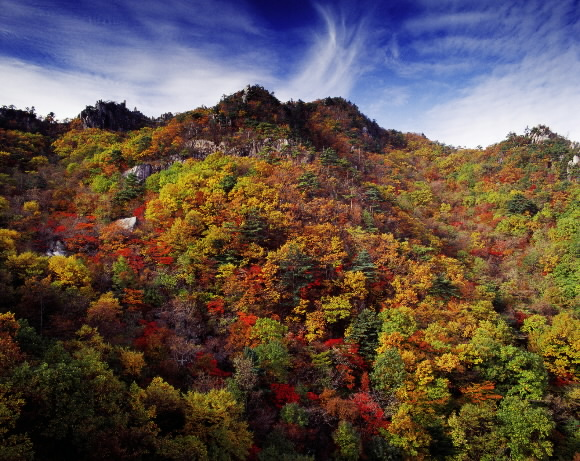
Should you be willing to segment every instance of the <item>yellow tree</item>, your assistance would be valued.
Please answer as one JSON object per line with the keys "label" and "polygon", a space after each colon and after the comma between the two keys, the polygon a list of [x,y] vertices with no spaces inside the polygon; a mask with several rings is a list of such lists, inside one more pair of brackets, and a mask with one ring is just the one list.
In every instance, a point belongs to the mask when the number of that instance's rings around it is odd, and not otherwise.
{"label": "yellow tree", "polygon": [[112,292],[108,292],[101,295],[98,300],[94,301],[89,307],[87,311],[87,320],[88,324],[98,329],[105,337],[109,339],[113,336],[121,332],[122,327],[121,322],[122,309],[120,303],[114,296]]}
{"label": "yellow tree", "polygon": [[189,435],[193,435],[201,440],[207,448],[208,458],[212,460],[225,461],[236,459],[242,460],[246,458],[252,443],[252,437],[247,424],[242,418],[243,412],[241,405],[237,403],[231,393],[223,389],[213,389],[206,393],[190,392],[185,395],[185,421],[184,432]]}
{"label": "yellow tree", "polygon": [[580,321],[568,312],[563,312],[553,316],[551,325],[548,325],[546,318],[539,315],[533,315],[524,320],[522,331],[528,333],[529,342],[531,350],[543,356],[545,366],[552,373],[560,378],[576,380],[580,379]]}
{"label": "yellow tree", "polygon": [[67,288],[75,287],[80,289],[89,287],[91,280],[91,275],[89,270],[83,262],[78,258],[74,256],[62,256],[52,256],[48,262],[48,267],[52,277],[52,281],[55,286]]}

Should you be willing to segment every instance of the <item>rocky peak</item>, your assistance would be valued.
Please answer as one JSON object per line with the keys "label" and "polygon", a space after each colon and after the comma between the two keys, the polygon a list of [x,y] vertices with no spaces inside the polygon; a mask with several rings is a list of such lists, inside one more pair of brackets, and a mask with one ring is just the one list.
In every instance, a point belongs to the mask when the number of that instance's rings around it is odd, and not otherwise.
{"label": "rocky peak", "polygon": [[116,131],[129,131],[139,129],[152,124],[150,119],[136,109],[132,111],[127,108],[125,101],[121,103],[98,100],[94,106],[87,106],[79,115],[84,128],[95,128],[106,129]]}

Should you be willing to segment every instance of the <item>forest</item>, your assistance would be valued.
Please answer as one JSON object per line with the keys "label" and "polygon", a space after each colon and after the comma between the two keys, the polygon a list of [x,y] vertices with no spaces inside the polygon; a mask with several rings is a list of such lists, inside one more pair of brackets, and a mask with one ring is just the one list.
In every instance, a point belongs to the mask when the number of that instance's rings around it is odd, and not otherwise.
{"label": "forest", "polygon": [[363,460],[580,460],[580,145],[540,125],[483,149],[464,149],[428,140],[424,135],[383,129],[343,98],[282,102],[261,86],[248,86],[210,106],[151,119],[121,103],[99,101],[73,120],[59,121],[8,105],[0,108],[0,460],[66,461],[71,460],[243,460],[266,461]]}

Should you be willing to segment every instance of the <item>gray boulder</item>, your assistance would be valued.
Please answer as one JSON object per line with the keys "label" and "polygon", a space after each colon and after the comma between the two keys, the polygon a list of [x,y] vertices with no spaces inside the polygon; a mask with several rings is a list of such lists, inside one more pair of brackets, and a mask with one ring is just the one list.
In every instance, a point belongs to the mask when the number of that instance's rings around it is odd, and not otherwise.
{"label": "gray boulder", "polygon": [[64,243],[60,240],[56,240],[49,245],[49,248],[46,253],[47,256],[65,256],[67,255],[66,251],[66,247]]}
{"label": "gray boulder", "polygon": [[153,174],[153,169],[152,165],[148,164],[139,164],[128,170],[123,173],[123,177],[127,177],[132,174],[134,174],[140,182],[144,182],[147,178]]}
{"label": "gray boulder", "polygon": [[120,219],[115,221],[115,223],[120,229],[132,232],[133,231],[135,227],[137,222],[137,219],[134,215],[133,217],[125,218]]}

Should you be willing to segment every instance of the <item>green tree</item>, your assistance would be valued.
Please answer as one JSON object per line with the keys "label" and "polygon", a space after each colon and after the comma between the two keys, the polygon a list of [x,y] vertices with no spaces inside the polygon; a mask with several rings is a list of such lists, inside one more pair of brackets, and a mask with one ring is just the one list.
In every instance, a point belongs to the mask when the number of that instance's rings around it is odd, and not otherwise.
{"label": "green tree", "polygon": [[504,395],[511,396],[518,396],[523,399],[542,399],[547,386],[547,375],[541,357],[534,353],[522,350],[514,346],[509,345],[499,347],[495,356],[481,366],[479,368],[483,376],[487,379],[497,384],[497,390]]}
{"label": "green tree", "polygon": [[545,317],[536,314],[525,319],[522,330],[528,334],[531,349],[543,356],[546,368],[552,373],[562,378],[580,377],[580,321],[568,312],[563,312],[553,316],[551,325],[548,325]]}
{"label": "green tree", "polygon": [[333,434],[333,439],[337,447],[336,459],[343,461],[355,461],[360,459],[361,445],[360,436],[351,424],[345,421],[340,421],[337,428]]}
{"label": "green tree", "polygon": [[407,307],[402,307],[398,308],[385,309],[380,314],[383,320],[382,331],[384,334],[399,333],[405,337],[412,335],[417,329],[417,324],[411,309]]}
{"label": "green tree", "polygon": [[313,260],[296,244],[290,243],[285,249],[286,253],[279,262],[280,274],[280,279],[283,285],[294,295],[294,299],[298,300],[298,291],[312,281],[312,276],[311,272],[314,264]]}
{"label": "green tree", "polygon": [[396,348],[390,348],[385,351],[377,355],[371,375],[371,381],[376,388],[388,394],[392,393],[403,384],[406,375],[405,366],[400,354]]}
{"label": "green tree", "polygon": [[58,460],[120,458],[123,452],[121,436],[125,431],[128,416],[123,407],[123,401],[126,396],[126,389],[102,360],[98,351],[92,348],[84,348],[76,352],[74,357],[57,345],[47,352],[46,361],[34,366],[26,364],[16,370],[14,382],[27,402],[34,402],[34,411],[27,414],[24,424],[28,427],[36,451],[43,454],[45,460]]}
{"label": "green tree", "polygon": [[366,308],[361,311],[351,324],[345,333],[345,340],[359,343],[359,351],[367,360],[371,361],[375,358],[378,345],[378,338],[382,322],[377,313],[371,309]]}
{"label": "green tree", "polygon": [[266,437],[262,446],[262,450],[259,452],[257,457],[259,461],[314,461],[314,456],[304,455],[298,452],[294,443],[288,439],[282,430],[278,428],[274,428]]}
{"label": "green tree", "polygon": [[27,434],[15,432],[22,408],[25,403],[24,399],[21,398],[19,393],[14,393],[11,385],[7,383],[0,384],[0,461],[19,461],[32,460],[34,456],[32,443]]}
{"label": "green tree", "polygon": [[229,461],[233,459],[245,460],[252,443],[252,437],[247,424],[242,418],[243,412],[242,407],[236,402],[231,393],[225,390],[212,389],[207,393],[202,393],[190,391],[185,396],[185,425],[184,430],[186,435],[193,435],[203,442],[207,448],[208,459],[218,461]]}
{"label": "green tree", "polygon": [[452,414],[448,419],[448,424],[450,428],[450,435],[456,451],[452,458],[455,461],[469,461],[473,460],[490,461],[505,459],[504,452],[503,441],[495,432],[496,424],[496,403],[488,400],[479,404],[474,404],[468,403],[464,404],[458,412]]}
{"label": "green tree", "polygon": [[122,183],[122,189],[117,192],[113,198],[113,202],[119,205],[122,205],[127,202],[138,197],[143,193],[145,189],[143,185],[139,179],[135,174],[131,173],[125,179]]}
{"label": "green tree", "polygon": [[273,375],[276,378],[280,380],[287,380],[288,368],[291,362],[291,358],[287,346],[278,340],[275,340],[257,345],[253,350],[256,354],[258,361],[259,367]]}
{"label": "green tree", "polygon": [[310,196],[316,192],[320,188],[320,183],[315,173],[311,171],[307,171],[301,175],[297,178],[298,182],[298,188],[306,193]]}
{"label": "green tree", "polygon": [[17,428],[25,401],[17,388],[13,384],[11,378],[13,371],[21,362],[23,358],[18,344],[15,340],[19,332],[20,327],[12,313],[0,314],[0,461],[21,461],[33,459],[32,443],[27,434],[19,432]]}
{"label": "green tree", "polygon": [[[208,461],[215,458],[209,457],[206,445],[195,435],[177,435],[175,436],[161,438],[158,443],[157,454],[161,456],[164,459],[175,461],[189,461],[193,460],[200,461]],[[230,458],[220,458],[223,459],[232,459]]]}
{"label": "green tree", "polygon": [[263,344],[273,341],[282,341],[287,333],[289,328],[277,321],[277,320],[265,317],[257,319],[251,331],[251,338],[258,341]]}
{"label": "green tree", "polygon": [[320,155],[320,160],[322,164],[322,165],[329,166],[333,166],[338,164],[339,162],[339,158],[337,153],[334,149],[330,148],[324,148]]}
{"label": "green tree", "polygon": [[298,403],[294,402],[288,403],[280,410],[280,417],[283,422],[290,424],[295,424],[301,427],[305,427],[308,423],[308,414],[304,408],[300,407]]}
{"label": "green tree", "polygon": [[155,377],[148,386],[144,389],[143,402],[149,408],[154,409],[154,422],[163,435],[172,434],[182,431],[185,423],[185,404],[181,394],[179,391],[159,377]]}
{"label": "green tree", "polygon": [[128,288],[133,286],[136,281],[136,275],[133,269],[129,264],[127,260],[124,256],[120,256],[112,265],[112,279],[113,285],[117,291],[122,292],[124,288]]}
{"label": "green tree", "polygon": [[369,253],[366,249],[362,249],[362,250],[358,252],[352,264],[351,271],[359,271],[364,273],[368,280],[375,280],[376,276],[376,266],[373,261]]}
{"label": "green tree", "polygon": [[552,454],[553,448],[552,443],[549,439],[555,425],[546,409],[539,407],[535,407],[528,401],[515,396],[509,396],[502,400],[497,413],[498,425],[497,432],[499,436],[505,437],[507,446],[509,459],[517,460],[538,459],[548,459]]}
{"label": "green tree", "polygon": [[259,209],[255,207],[252,207],[245,213],[244,220],[240,227],[240,231],[246,241],[264,244],[267,243],[268,238],[267,234],[268,228],[268,221],[261,214]]}
{"label": "green tree", "polygon": [[507,201],[506,206],[508,213],[513,214],[521,214],[528,213],[533,216],[539,211],[535,203],[527,198],[521,193],[517,193],[511,198]]}

